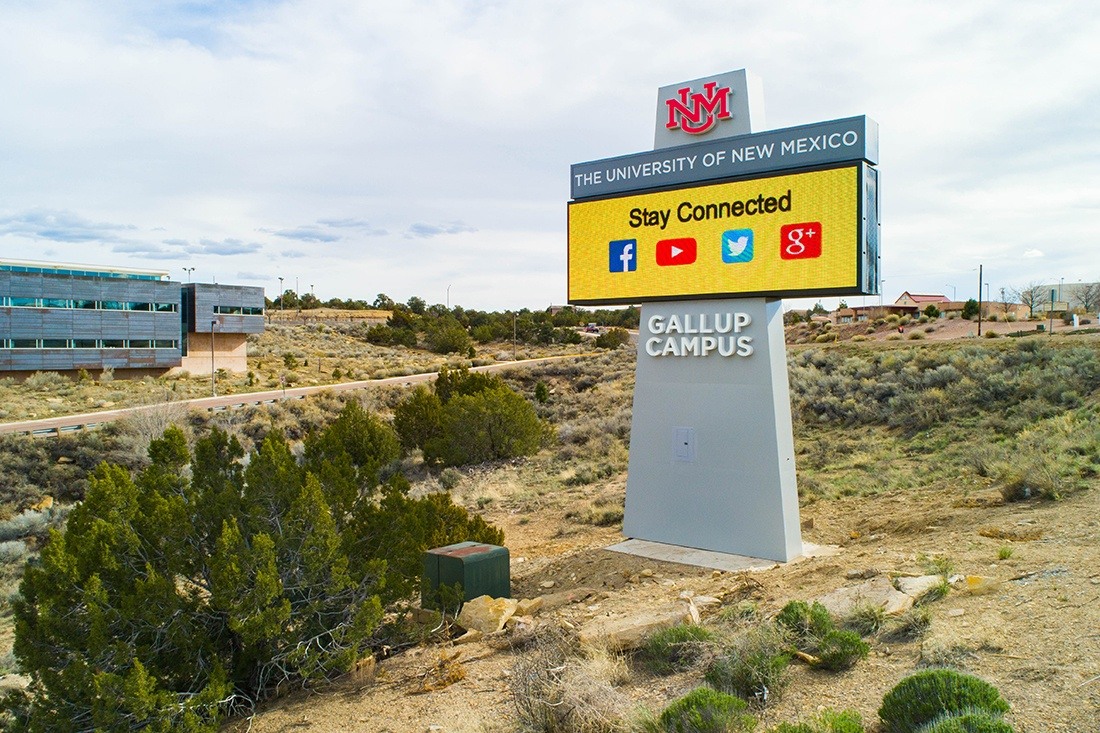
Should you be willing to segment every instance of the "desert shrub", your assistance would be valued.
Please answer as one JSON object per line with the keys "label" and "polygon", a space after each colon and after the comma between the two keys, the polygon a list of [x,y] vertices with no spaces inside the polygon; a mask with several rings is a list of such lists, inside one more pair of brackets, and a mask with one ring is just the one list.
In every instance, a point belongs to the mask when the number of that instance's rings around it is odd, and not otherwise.
{"label": "desert shrub", "polygon": [[879,712],[885,733],[912,733],[946,713],[960,713],[979,709],[997,715],[1007,712],[1009,707],[995,687],[977,677],[949,669],[931,669],[918,672],[902,680],[884,696]]}
{"label": "desert shrub", "polygon": [[656,730],[662,733],[735,733],[739,731],[752,731],[756,724],[756,719],[746,711],[747,705],[744,701],[734,696],[706,687],[698,687],[667,706],[658,719]]}
{"label": "desert shrub", "polygon": [[425,331],[425,345],[432,352],[441,354],[454,353],[466,353],[471,347],[471,339],[466,330],[456,318],[448,313],[430,321]]}
{"label": "desert shrub", "polygon": [[440,472],[439,479],[441,486],[446,490],[450,490],[457,486],[461,481],[463,477],[462,473],[454,468],[449,467]]}
{"label": "desert shrub", "polygon": [[149,465],[134,477],[122,467],[102,464],[92,476],[84,502],[72,510],[63,533],[54,532],[36,564],[27,565],[15,607],[15,655],[31,680],[28,697],[11,702],[18,720],[33,721],[26,730],[126,729],[215,731],[222,716],[236,705],[250,706],[276,689],[344,672],[379,639],[384,604],[412,593],[423,552],[427,547],[468,539],[501,543],[503,535],[440,494],[414,500],[408,497],[408,482],[397,476],[378,489],[375,467],[390,454],[397,440],[347,439],[362,424],[352,407],[341,426],[316,438],[329,462],[342,469],[318,477],[299,464],[282,434],[270,432],[247,462],[238,440],[215,428],[196,441],[192,455],[181,430],[172,427],[149,445]]}
{"label": "desert shrub", "polygon": [[665,675],[688,669],[699,660],[707,647],[713,644],[714,634],[703,627],[693,624],[682,624],[653,633],[646,640],[638,655],[639,660],[654,674]]}
{"label": "desert shrub", "polygon": [[629,701],[614,685],[623,672],[618,665],[607,665],[600,655],[576,655],[576,640],[564,634],[559,628],[541,627],[514,665],[509,681],[517,717],[524,730],[540,733],[623,733],[628,729],[625,717]]}
{"label": "desert shrub", "polygon": [[549,400],[550,392],[548,385],[544,382],[540,381],[536,383],[534,395],[537,402],[541,404],[545,404]]}
{"label": "desert shrub", "polygon": [[6,541],[0,541],[0,566],[13,565],[22,562],[31,553],[25,542],[21,540],[8,540]]}
{"label": "desert shrub", "polygon": [[838,333],[834,332],[828,332],[817,335],[814,339],[814,343],[825,343],[834,342],[838,340]]}
{"label": "desert shrub", "polygon": [[394,427],[405,450],[422,449],[430,442],[439,439],[442,433],[442,403],[434,391],[422,385],[418,385],[409,395],[394,407]]}
{"label": "desert shrub", "polygon": [[791,601],[784,606],[775,618],[775,622],[790,633],[798,645],[802,646],[811,647],[829,632],[835,628],[835,624],[827,609],[821,603],[815,602],[811,605],[803,601]]}
{"label": "desert shrub", "polygon": [[768,729],[765,733],[865,733],[860,714],[853,710],[835,711],[827,708],[810,719],[795,723],[783,723]]}
{"label": "desert shrub", "polygon": [[843,626],[856,632],[863,636],[867,636],[877,633],[886,623],[886,613],[884,608],[879,605],[865,603],[856,606],[848,616],[843,619]]}
{"label": "desert shrub", "polygon": [[57,372],[49,371],[45,372],[35,372],[24,380],[24,387],[33,391],[41,391],[52,392],[71,385],[71,381],[67,378]]}
{"label": "desert shrub", "polygon": [[984,338],[991,339],[1000,337],[1000,335],[997,331],[987,330],[983,335]]}
{"label": "desert shrub", "polygon": [[886,632],[885,639],[893,641],[909,641],[917,639],[925,635],[931,627],[931,612],[925,608],[915,607],[903,613],[892,622]]}
{"label": "desert shrub", "polygon": [[429,441],[424,450],[426,458],[438,460],[445,465],[455,466],[526,455],[536,452],[548,437],[548,428],[538,417],[530,403],[505,385],[470,395],[461,395],[453,398],[444,406],[441,420],[442,434],[438,441]]}
{"label": "desert shrub", "polygon": [[848,669],[855,665],[858,661],[866,657],[870,649],[869,645],[861,639],[858,633],[851,631],[834,629],[827,632],[821,639],[816,648],[815,653],[821,667],[833,671],[839,671]]}
{"label": "desert shrub", "polygon": [[595,345],[598,348],[611,349],[616,349],[630,342],[630,336],[628,331],[622,328],[610,328],[599,335],[595,340]]}
{"label": "desert shrub", "polygon": [[711,661],[703,676],[711,686],[762,706],[779,697],[786,682],[785,675],[791,658],[785,650],[784,634],[774,625],[766,624],[751,628],[736,637],[729,646]]}
{"label": "desert shrub", "polygon": [[920,331],[911,331],[908,335],[908,339],[913,340],[921,340],[925,338],[925,334]]}
{"label": "desert shrub", "polygon": [[1005,722],[999,714],[979,709],[974,709],[955,714],[949,713],[942,715],[919,729],[920,733],[1014,733],[1012,726]]}

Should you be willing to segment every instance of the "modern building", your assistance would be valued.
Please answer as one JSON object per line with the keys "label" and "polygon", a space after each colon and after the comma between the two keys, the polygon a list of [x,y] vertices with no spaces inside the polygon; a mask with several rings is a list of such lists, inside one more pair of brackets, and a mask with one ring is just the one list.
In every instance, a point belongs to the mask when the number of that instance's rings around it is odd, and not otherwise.
{"label": "modern building", "polygon": [[37,371],[116,370],[118,376],[160,375],[177,369],[207,375],[213,370],[246,371],[246,342],[248,334],[263,332],[264,294],[260,287],[171,282],[169,272],[17,260],[0,260],[0,372],[21,376]]}

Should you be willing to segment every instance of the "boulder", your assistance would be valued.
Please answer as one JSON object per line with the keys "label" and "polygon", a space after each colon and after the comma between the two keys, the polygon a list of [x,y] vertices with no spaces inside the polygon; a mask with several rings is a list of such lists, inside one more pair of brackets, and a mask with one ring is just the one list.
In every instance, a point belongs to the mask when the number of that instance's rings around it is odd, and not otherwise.
{"label": "boulder", "polygon": [[689,608],[684,604],[678,604],[665,608],[624,617],[602,617],[591,620],[580,629],[578,636],[582,643],[601,644],[611,649],[625,651],[640,648],[647,637],[658,631],[692,621],[692,615]]}
{"label": "boulder", "polygon": [[896,580],[896,584],[899,590],[904,593],[911,596],[915,599],[919,599],[926,594],[943,583],[944,579],[942,575],[926,575],[917,577],[900,577]]}
{"label": "boulder", "polygon": [[869,605],[883,608],[888,615],[898,615],[914,606],[914,598],[895,589],[885,576],[878,576],[857,585],[839,589],[817,599],[823,605],[836,617],[846,617],[856,608],[863,605]]}
{"label": "boulder", "polygon": [[538,612],[544,606],[544,600],[541,596],[533,599],[522,599],[518,601],[516,612],[516,616],[532,616]]}
{"label": "boulder", "polygon": [[468,601],[464,604],[456,620],[458,625],[468,630],[475,630],[485,634],[495,633],[503,629],[506,622],[515,612],[518,605],[518,600],[507,598],[493,598],[487,595],[483,595]]}

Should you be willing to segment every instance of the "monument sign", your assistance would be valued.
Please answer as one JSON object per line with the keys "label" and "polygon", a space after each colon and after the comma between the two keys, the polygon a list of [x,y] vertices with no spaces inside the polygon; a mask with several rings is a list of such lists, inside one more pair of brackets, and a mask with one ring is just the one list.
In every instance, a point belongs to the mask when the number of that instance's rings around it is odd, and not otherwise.
{"label": "monument sign", "polygon": [[878,294],[878,125],[863,116],[753,134],[764,121],[759,81],[743,70],[664,87],[659,91],[654,151],[573,165],[571,173],[572,200],[569,204],[569,302],[582,305],[642,303],[623,532],[629,537],[707,550],[786,561],[802,554],[781,297]]}

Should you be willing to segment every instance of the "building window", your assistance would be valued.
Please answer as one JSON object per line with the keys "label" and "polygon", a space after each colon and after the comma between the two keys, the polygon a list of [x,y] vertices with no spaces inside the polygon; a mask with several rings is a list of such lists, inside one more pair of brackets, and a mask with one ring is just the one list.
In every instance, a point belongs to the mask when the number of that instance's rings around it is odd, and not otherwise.
{"label": "building window", "polygon": [[69,348],[69,341],[66,339],[41,339],[41,348]]}
{"label": "building window", "polygon": [[11,297],[11,307],[39,307],[39,301],[37,298]]}
{"label": "building window", "polygon": [[73,348],[80,349],[90,349],[97,348],[97,341],[94,339],[73,339]]}
{"label": "building window", "polygon": [[125,348],[125,340],[121,339],[103,339],[101,343],[103,348]]}
{"label": "building window", "polygon": [[12,348],[21,349],[30,349],[37,348],[37,339],[11,339]]}
{"label": "building window", "polygon": [[177,312],[177,308],[176,304],[172,303],[155,303],[154,308],[156,312],[170,312],[174,313]]}
{"label": "building window", "polygon": [[109,310],[125,310],[125,303],[118,301],[99,301],[99,305],[100,309]]}
{"label": "building window", "polygon": [[160,349],[178,349],[178,341],[172,340],[155,340],[152,347]]}

